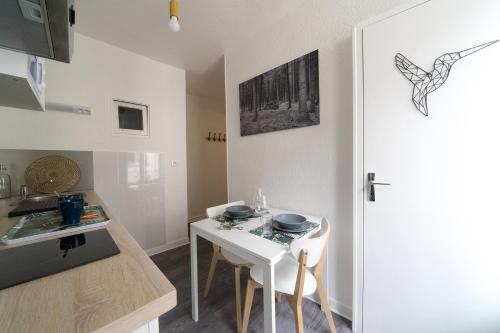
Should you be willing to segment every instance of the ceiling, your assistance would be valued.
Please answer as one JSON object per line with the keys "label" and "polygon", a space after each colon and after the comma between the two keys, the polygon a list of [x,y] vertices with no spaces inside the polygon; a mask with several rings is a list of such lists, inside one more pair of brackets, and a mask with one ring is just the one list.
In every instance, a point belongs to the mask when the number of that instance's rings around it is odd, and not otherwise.
{"label": "ceiling", "polygon": [[77,4],[77,32],[148,57],[186,70],[187,93],[218,99],[224,99],[224,68],[223,53],[229,47],[236,47],[247,38],[261,31],[269,24],[285,15],[307,0],[179,0],[181,31],[175,34],[169,30],[169,0],[79,0]]}

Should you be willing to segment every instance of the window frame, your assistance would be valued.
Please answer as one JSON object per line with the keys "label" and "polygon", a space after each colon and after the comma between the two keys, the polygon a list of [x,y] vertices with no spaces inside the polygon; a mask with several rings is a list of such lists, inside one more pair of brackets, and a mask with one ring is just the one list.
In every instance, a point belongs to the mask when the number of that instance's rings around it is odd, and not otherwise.
{"label": "window frame", "polygon": [[[112,134],[115,136],[121,136],[144,137],[150,137],[150,109],[149,105],[141,103],[126,101],[127,100],[117,99],[113,98],[111,102],[112,120]],[[123,129],[119,127],[119,106],[122,106],[136,109],[140,109],[142,112],[143,130]]]}

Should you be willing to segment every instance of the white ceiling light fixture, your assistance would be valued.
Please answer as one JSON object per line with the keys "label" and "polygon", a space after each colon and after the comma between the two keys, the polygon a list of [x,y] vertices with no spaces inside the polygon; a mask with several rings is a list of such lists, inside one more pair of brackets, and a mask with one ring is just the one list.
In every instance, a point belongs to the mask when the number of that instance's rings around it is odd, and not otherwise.
{"label": "white ceiling light fixture", "polygon": [[169,24],[170,28],[173,32],[177,32],[180,30],[179,15],[179,11],[178,4],[177,0],[170,0],[170,22]]}

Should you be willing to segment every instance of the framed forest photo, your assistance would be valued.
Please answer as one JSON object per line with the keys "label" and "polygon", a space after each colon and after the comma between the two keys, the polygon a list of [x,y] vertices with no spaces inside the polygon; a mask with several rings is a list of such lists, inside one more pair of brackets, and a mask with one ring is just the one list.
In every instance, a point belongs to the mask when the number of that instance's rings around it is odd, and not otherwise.
{"label": "framed forest photo", "polygon": [[239,85],[240,127],[241,136],[270,132],[320,124],[319,93],[318,50],[312,52],[273,69],[244,82]]}

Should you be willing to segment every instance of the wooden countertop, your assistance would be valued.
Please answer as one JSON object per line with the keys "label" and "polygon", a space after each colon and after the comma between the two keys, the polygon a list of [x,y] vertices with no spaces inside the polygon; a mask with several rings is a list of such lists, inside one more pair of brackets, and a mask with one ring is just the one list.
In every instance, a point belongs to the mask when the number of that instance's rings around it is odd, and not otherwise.
{"label": "wooden countertop", "polygon": [[[177,300],[176,289],[151,260],[123,226],[119,224],[94,191],[83,191],[89,203],[102,205],[111,219],[107,229],[121,251],[118,255],[46,277],[5,289],[0,291],[0,332],[126,332],[130,332],[160,316],[174,307]],[[0,203],[0,237],[20,218],[6,218],[14,199],[2,199]]]}

